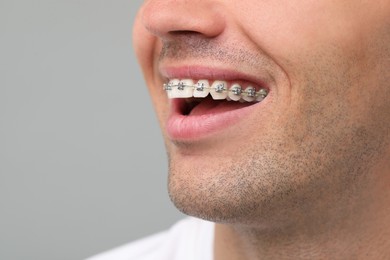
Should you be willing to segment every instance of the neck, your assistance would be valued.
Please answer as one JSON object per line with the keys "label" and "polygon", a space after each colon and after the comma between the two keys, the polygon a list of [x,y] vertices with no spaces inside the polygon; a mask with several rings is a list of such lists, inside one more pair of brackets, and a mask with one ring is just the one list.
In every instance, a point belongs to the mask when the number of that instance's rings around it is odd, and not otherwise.
{"label": "neck", "polygon": [[293,236],[289,236],[265,234],[252,230],[237,230],[237,228],[229,226],[217,225],[216,230],[215,253],[215,260],[244,260],[267,259],[359,259],[363,259],[367,260],[372,259],[388,259],[390,256],[390,245],[389,241],[390,235],[390,230],[377,229],[365,230],[361,232],[347,233],[337,232],[325,234],[320,234],[316,237],[312,237],[308,238],[303,235]]}
{"label": "neck", "polygon": [[248,226],[237,224],[217,224],[215,232],[215,260],[238,260],[273,259],[363,259],[390,259],[390,186],[384,182],[381,187],[377,187],[376,191],[369,196],[365,195],[363,201],[352,210],[348,210],[349,214],[333,212],[332,216],[328,215],[324,218],[319,218],[310,222],[306,219],[289,226],[270,228],[263,224],[261,229],[254,225]]}

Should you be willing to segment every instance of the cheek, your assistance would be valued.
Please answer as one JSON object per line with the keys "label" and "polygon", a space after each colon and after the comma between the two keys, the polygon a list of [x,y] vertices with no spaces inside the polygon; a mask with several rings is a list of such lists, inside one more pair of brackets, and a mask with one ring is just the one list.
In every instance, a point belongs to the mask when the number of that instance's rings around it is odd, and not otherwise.
{"label": "cheek", "polygon": [[[294,1],[285,1],[281,4],[280,1],[262,1],[261,5],[258,1],[250,1],[241,10],[241,14],[238,19],[246,34],[259,46],[271,56],[285,57],[287,52],[291,52],[295,53],[298,49],[310,44],[309,42],[318,35],[318,25],[319,21],[313,21],[314,19],[321,20],[307,15],[313,12],[314,6],[301,4],[304,7],[297,10]],[[240,10],[237,5],[235,10]]]}
{"label": "cheek", "polygon": [[[162,87],[163,82],[158,73],[157,65],[160,49],[161,51],[161,43],[158,39],[145,29],[141,19],[143,9],[141,8],[135,20],[133,31],[133,45],[136,55],[144,76],[145,82],[154,106],[154,108],[157,114],[160,125],[163,125],[168,112],[168,101]],[[142,86],[134,86],[138,88]]]}
{"label": "cheek", "polygon": [[[146,79],[149,92],[157,115],[162,129],[165,129],[164,125],[168,117],[169,109],[169,100],[166,93],[163,89],[163,85],[165,81],[159,73],[158,64],[159,57],[160,55],[160,51],[162,47],[161,41],[157,40],[153,48],[153,63],[150,67],[153,71],[153,75],[149,78]],[[148,68],[144,68],[144,72]]]}
{"label": "cheek", "polygon": [[[293,72],[298,64],[294,60],[303,56],[311,56],[335,45],[344,48],[348,50],[358,42],[361,38],[360,34],[361,20],[359,12],[349,5],[348,2],[342,1],[339,2],[329,1],[292,0],[294,1],[248,1],[243,7],[239,8],[240,3],[232,7],[241,12],[237,17],[239,23],[244,30],[243,34],[247,35],[250,39],[281,66],[289,72],[290,68]],[[231,13],[236,12],[232,8]]]}
{"label": "cheek", "polygon": [[[243,29],[242,38],[247,37],[278,64],[285,72],[290,82],[292,107],[298,107],[314,112],[320,107],[328,108],[326,104],[345,106],[361,108],[362,97],[356,89],[370,85],[368,74],[373,74],[370,78],[376,82],[379,77],[371,72],[380,57],[378,41],[383,35],[375,27],[386,24],[388,8],[384,11],[377,7],[364,6],[364,2],[351,5],[350,1],[310,1],[306,0],[294,1],[247,1],[240,10],[239,4],[229,11],[241,10],[236,19]],[[311,102],[314,95],[322,104]],[[284,85],[280,89],[281,93],[289,92]],[[339,100],[340,96],[347,100]],[[378,59],[373,59],[369,57],[377,57]],[[366,17],[363,21],[361,17]],[[381,65],[380,67],[389,67]]]}

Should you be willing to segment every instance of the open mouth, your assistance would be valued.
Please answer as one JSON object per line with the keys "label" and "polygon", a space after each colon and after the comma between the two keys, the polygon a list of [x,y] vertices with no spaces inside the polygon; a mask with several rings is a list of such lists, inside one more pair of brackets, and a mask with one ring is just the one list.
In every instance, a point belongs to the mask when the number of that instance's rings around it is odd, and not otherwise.
{"label": "open mouth", "polygon": [[260,102],[268,95],[268,91],[264,88],[253,86],[249,84],[243,89],[243,82],[229,82],[220,80],[216,80],[211,83],[207,80],[198,80],[195,85],[194,80],[190,79],[185,79],[181,80],[177,79],[173,79],[168,82],[170,83],[164,84],[164,90],[166,91],[169,98],[191,98],[189,97],[204,98],[210,94],[213,100],[226,100],[230,101],[253,102]]}
{"label": "open mouth", "polygon": [[229,82],[220,80],[215,80],[211,82],[207,80],[177,79],[171,79],[168,84],[164,84],[164,89],[171,100],[172,108],[171,114],[168,120],[167,129],[168,135],[173,139],[197,139],[217,131],[223,130],[239,121],[244,115],[248,113],[250,108],[266,99],[269,91],[266,88],[240,81]]}
{"label": "open mouth", "polygon": [[163,85],[166,92],[169,98],[182,98],[186,101],[181,103],[179,108],[182,115],[190,116],[203,115],[226,112],[232,110],[246,107],[261,101],[268,95],[268,91],[264,88],[255,87],[249,84],[244,90],[242,87],[242,83],[217,80],[213,81],[211,85],[208,80],[199,80],[195,83],[193,79],[184,79],[182,80],[174,79]]}

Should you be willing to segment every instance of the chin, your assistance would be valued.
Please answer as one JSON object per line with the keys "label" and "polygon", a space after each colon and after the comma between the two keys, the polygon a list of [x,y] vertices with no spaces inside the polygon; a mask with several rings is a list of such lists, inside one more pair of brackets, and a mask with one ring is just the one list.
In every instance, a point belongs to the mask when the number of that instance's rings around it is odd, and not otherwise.
{"label": "chin", "polygon": [[169,173],[169,194],[170,198],[178,210],[188,215],[219,223],[262,224],[263,221],[267,221],[269,211],[269,206],[268,202],[275,199],[275,194],[271,187],[267,186],[267,181],[257,175],[258,182],[254,183],[250,178],[244,178],[248,172],[239,171],[231,165],[227,164],[221,169],[221,165],[215,166],[204,167],[198,164],[198,167],[186,167],[184,163],[176,164],[171,162]]}

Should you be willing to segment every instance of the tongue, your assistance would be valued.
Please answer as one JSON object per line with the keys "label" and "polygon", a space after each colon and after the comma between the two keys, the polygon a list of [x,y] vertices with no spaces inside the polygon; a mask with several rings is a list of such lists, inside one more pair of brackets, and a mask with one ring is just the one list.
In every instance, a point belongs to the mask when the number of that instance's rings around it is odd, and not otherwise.
{"label": "tongue", "polygon": [[201,115],[214,114],[226,112],[246,107],[251,105],[254,103],[247,102],[241,103],[236,101],[218,100],[213,100],[210,98],[206,98],[196,106],[193,108],[189,114],[189,116],[197,116]]}

